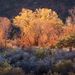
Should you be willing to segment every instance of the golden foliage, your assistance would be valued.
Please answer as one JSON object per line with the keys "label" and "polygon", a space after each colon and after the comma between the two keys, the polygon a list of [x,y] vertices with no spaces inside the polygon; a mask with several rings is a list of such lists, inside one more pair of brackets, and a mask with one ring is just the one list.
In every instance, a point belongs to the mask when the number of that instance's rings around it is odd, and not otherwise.
{"label": "golden foliage", "polygon": [[52,11],[51,9],[43,8],[41,9],[37,9],[33,12],[32,10],[26,9],[22,9],[22,13],[21,11],[20,14],[13,19],[14,26],[15,25],[18,27],[20,27],[22,32],[21,37],[18,42],[19,42],[19,45],[22,46],[50,46],[55,44],[59,37],[59,36],[61,33],[63,23],[62,22],[58,17],[59,16],[55,13],[57,12]]}
{"label": "golden foliage", "polygon": [[57,46],[62,47],[60,46],[67,47],[75,47],[75,25],[74,25],[70,24],[72,25],[67,25],[63,26],[63,30],[62,35],[61,35],[57,44]]}
{"label": "golden foliage", "polygon": [[3,47],[5,47],[5,42],[7,35],[8,30],[10,27],[11,23],[9,19],[5,17],[0,17],[0,45],[1,49]]}

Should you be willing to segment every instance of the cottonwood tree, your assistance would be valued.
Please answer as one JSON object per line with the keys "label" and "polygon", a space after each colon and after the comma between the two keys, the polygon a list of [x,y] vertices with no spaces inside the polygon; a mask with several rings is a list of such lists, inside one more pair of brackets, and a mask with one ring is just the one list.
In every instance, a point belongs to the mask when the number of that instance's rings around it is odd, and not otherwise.
{"label": "cottonwood tree", "polygon": [[23,47],[22,46],[24,47],[29,46],[44,46],[42,47],[46,46],[50,46],[55,45],[58,40],[59,36],[61,35],[63,23],[62,22],[58,17],[58,16],[55,11],[50,10],[52,9],[43,8],[41,9],[37,9],[33,12],[32,10],[26,9],[22,9],[22,13],[21,11],[20,14],[13,19],[13,24],[18,27],[20,27],[20,28],[22,32],[21,37],[22,38],[18,39],[19,44],[18,42],[19,46]]}

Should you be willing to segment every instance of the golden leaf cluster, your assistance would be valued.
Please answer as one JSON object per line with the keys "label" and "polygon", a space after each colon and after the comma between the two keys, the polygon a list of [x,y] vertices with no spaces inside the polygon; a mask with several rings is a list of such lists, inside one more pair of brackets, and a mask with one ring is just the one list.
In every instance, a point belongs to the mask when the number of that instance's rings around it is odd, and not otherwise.
{"label": "golden leaf cluster", "polygon": [[19,44],[23,46],[50,46],[56,44],[57,39],[58,41],[59,36],[61,33],[63,23],[61,19],[59,19],[57,13],[56,12],[51,10],[52,9],[43,8],[41,9],[37,9],[33,12],[32,10],[26,9],[22,9],[22,10],[19,15],[14,18],[13,21],[14,25],[18,27],[20,27],[22,32],[21,37],[18,42],[21,42]]}

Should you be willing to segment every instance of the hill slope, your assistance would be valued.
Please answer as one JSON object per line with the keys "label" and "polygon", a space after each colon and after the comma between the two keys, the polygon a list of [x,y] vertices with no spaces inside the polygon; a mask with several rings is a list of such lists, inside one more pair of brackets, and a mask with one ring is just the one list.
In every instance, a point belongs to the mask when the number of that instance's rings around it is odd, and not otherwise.
{"label": "hill slope", "polygon": [[75,0],[0,0],[0,16],[5,16],[11,18],[15,16],[20,12],[22,8],[27,8],[35,10],[37,8],[43,8],[43,7],[47,8],[51,8],[57,12],[59,15],[61,19],[62,17],[63,21],[69,14],[68,13],[68,9],[72,8],[75,4]]}

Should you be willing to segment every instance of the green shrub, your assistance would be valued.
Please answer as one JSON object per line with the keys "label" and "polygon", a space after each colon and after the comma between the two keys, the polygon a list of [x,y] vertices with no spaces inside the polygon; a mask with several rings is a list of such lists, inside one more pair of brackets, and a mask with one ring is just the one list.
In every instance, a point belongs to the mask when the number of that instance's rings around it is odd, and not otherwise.
{"label": "green shrub", "polygon": [[56,64],[55,63],[54,70],[54,71],[59,72],[64,71],[62,70],[70,69],[73,65],[71,60],[63,60],[61,61]]}
{"label": "green shrub", "polygon": [[36,54],[35,52],[36,57],[40,58],[44,58],[46,54],[45,53],[44,47],[43,49],[42,47],[37,49],[36,50]]}

